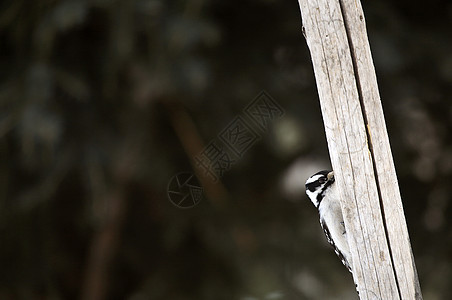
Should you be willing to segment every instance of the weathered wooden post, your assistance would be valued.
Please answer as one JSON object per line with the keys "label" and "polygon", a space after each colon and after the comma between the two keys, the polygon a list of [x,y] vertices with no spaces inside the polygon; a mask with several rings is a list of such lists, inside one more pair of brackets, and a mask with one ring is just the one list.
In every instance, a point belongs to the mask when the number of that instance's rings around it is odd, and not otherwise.
{"label": "weathered wooden post", "polygon": [[421,293],[407,228],[382,108],[361,4],[359,0],[299,0],[304,34],[311,53],[332,166],[335,172],[336,183],[341,195],[341,202],[352,258],[353,277],[358,286],[360,299],[422,299]]}

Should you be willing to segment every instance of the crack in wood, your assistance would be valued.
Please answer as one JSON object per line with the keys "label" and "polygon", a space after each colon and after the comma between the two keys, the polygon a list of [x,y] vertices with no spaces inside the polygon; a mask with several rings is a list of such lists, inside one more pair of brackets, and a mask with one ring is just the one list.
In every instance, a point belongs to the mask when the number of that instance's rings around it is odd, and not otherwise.
{"label": "crack in wood", "polygon": [[[385,233],[385,237],[388,244],[390,258],[399,297],[399,299],[403,299],[402,298],[399,281],[397,275],[390,241],[388,231],[385,215],[384,205],[382,196],[380,183],[377,171],[375,156],[373,148],[372,137],[363,96],[362,88],[358,68],[356,64],[357,59],[355,53],[355,48],[352,41],[351,37],[350,28],[349,28],[346,15],[344,13],[344,5],[342,0],[339,0],[339,4],[341,9],[341,14],[343,18],[344,22],[345,29],[349,46],[350,54],[352,58],[352,62],[356,85],[363,118],[365,123],[365,130],[367,137],[367,143],[371,157],[371,158],[375,180],[377,186],[377,190],[380,206],[380,210],[384,229]],[[363,21],[363,17],[364,16],[360,15],[360,20]]]}

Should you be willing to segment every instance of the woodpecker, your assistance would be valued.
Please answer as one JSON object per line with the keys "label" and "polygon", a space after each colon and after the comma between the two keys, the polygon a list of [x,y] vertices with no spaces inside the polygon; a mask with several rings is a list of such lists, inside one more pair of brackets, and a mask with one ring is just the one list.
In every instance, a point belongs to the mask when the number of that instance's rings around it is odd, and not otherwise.
{"label": "woodpecker", "polygon": [[351,255],[347,239],[341,207],[340,200],[335,184],[334,174],[333,171],[328,171],[324,170],[317,173],[308,178],[305,185],[307,195],[311,201],[318,210],[320,219],[320,223],[323,230],[329,243],[334,249],[335,252],[350,272],[353,272],[350,263]]}

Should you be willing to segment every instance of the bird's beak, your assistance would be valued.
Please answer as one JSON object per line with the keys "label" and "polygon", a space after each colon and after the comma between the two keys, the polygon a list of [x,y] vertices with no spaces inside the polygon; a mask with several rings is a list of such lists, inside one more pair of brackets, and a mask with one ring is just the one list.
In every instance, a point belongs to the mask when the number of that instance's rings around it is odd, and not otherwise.
{"label": "bird's beak", "polygon": [[328,173],[327,176],[328,181],[334,181],[334,172],[332,171]]}

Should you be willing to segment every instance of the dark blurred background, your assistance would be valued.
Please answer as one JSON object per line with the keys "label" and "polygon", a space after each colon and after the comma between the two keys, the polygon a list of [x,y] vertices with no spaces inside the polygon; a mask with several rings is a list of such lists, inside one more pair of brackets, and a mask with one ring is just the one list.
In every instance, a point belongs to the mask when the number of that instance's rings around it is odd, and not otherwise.
{"label": "dark blurred background", "polygon": [[[41,0],[8,0],[0,5],[0,299],[168,299],[173,300],[351,299],[357,299],[352,278],[328,246],[319,225],[317,212],[304,194],[304,181],[315,172],[329,167],[328,152],[309,53],[301,31],[301,21],[297,1],[245,0],[237,3],[217,0],[168,1],[160,0],[109,1]],[[369,35],[413,249],[424,299],[452,299],[452,209],[451,205],[452,159],[452,4],[447,0],[420,1],[363,1]],[[269,121],[265,130],[253,127],[258,137],[242,155],[233,157],[219,137],[240,116],[249,123],[245,109],[263,91],[285,111]],[[171,202],[171,179],[181,172],[199,175],[192,187],[203,186],[203,198],[192,208],[179,208]],[[215,183],[194,159],[205,154],[211,141],[234,159]]]}

